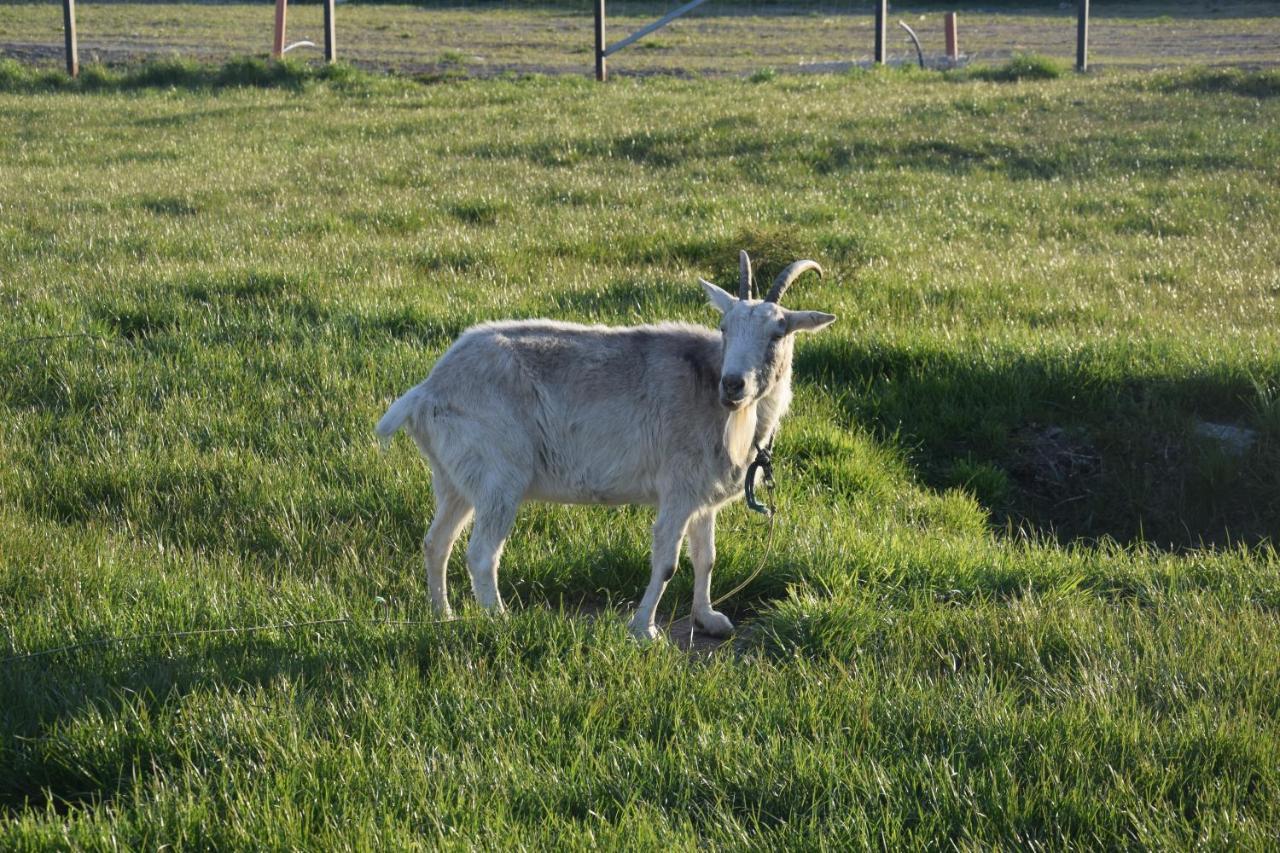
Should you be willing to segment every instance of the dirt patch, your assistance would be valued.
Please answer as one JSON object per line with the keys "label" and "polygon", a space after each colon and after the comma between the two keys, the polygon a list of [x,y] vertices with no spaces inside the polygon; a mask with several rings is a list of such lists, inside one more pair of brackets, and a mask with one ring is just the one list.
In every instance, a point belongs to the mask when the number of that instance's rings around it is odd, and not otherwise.
{"label": "dirt patch", "polygon": [[[724,638],[709,636],[692,626],[690,614],[671,621],[670,611],[660,607],[657,623],[667,641],[684,651],[696,655],[708,655],[722,649],[731,650],[739,647],[740,641],[750,633],[750,626],[739,624],[739,620],[746,618],[741,614],[732,614],[735,625],[734,633]],[[610,611],[603,601],[584,599],[572,609],[566,604],[565,616],[590,620],[627,618],[626,610],[621,614],[616,610]]]}
{"label": "dirt patch", "polygon": [[1088,498],[1095,488],[1101,475],[1102,463],[1101,455],[1083,432],[1052,425],[1044,426],[1032,424],[1019,431],[1014,437],[1014,461],[1010,469],[1014,480],[1023,492],[1038,502],[1058,506]]}

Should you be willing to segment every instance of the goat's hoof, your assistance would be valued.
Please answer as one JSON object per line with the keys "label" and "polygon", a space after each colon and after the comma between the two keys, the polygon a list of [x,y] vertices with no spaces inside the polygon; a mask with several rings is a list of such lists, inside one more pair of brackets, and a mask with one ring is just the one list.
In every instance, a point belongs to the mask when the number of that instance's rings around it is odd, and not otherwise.
{"label": "goat's hoof", "polygon": [[658,640],[662,636],[660,631],[655,625],[639,625],[632,623],[628,625],[628,631],[633,638],[642,643],[650,643]]}
{"label": "goat's hoof", "polygon": [[710,610],[704,613],[695,615],[694,622],[698,630],[709,636],[719,638],[726,637],[733,633],[734,627],[732,622],[723,614],[714,610]]}

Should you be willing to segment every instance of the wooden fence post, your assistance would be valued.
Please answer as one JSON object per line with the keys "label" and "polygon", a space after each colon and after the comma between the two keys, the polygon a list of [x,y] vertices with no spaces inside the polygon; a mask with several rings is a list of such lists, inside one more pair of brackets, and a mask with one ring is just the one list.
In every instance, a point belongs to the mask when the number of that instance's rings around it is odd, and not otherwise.
{"label": "wooden fence post", "polygon": [[959,57],[957,34],[957,17],[955,12],[947,12],[944,18],[945,32],[946,54],[949,61],[953,63],[957,62]]}
{"label": "wooden fence post", "polygon": [[607,62],[605,54],[606,42],[605,0],[595,0],[594,6],[595,10],[595,32],[596,80],[604,82],[607,78]]}
{"label": "wooden fence post", "polygon": [[887,0],[877,0],[875,16],[875,37],[874,60],[876,64],[884,64],[886,58],[885,54],[887,35]]}
{"label": "wooden fence post", "polygon": [[276,60],[282,60],[285,36],[287,0],[275,0],[275,20],[272,53],[272,58]]}
{"label": "wooden fence post", "polygon": [[335,20],[335,0],[324,0],[324,28],[325,38],[324,43],[325,59],[327,63],[335,63],[336,57]]}
{"label": "wooden fence post", "polygon": [[1086,71],[1088,67],[1087,53],[1088,49],[1089,0],[1079,0],[1078,14],[1076,70],[1082,72]]}
{"label": "wooden fence post", "polygon": [[74,0],[63,0],[64,35],[66,58],[66,66],[68,74],[73,78],[77,77],[79,69]]}

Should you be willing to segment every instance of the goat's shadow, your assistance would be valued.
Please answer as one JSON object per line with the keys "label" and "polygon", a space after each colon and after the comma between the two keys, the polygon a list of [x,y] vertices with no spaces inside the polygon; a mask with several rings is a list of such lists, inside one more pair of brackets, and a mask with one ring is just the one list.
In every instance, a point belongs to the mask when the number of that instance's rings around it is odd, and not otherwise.
{"label": "goat's shadow", "polygon": [[1271,381],[1258,383],[1243,370],[1163,375],[1118,375],[1102,353],[1094,357],[1014,354],[976,362],[961,353],[860,343],[836,336],[818,336],[797,351],[797,380],[831,388],[848,420],[884,440],[893,435],[922,483],[935,489],[966,488],[990,511],[995,528],[1041,533],[1063,543],[1106,538],[1170,549],[1280,541],[1280,403],[1263,389],[1280,385],[1280,355],[1265,371]]}

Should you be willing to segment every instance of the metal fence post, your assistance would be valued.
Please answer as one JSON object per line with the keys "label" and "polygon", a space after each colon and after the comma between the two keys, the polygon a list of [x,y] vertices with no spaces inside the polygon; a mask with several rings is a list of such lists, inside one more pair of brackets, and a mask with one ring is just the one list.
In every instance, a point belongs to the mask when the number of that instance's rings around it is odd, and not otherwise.
{"label": "metal fence post", "polygon": [[601,81],[607,80],[606,44],[605,0],[595,0],[594,6],[595,12],[595,34],[596,80]]}
{"label": "metal fence post", "polygon": [[944,18],[945,28],[945,36],[946,52],[948,60],[953,63],[958,61],[959,55],[958,49],[957,26],[957,17],[955,12],[947,12]]}
{"label": "metal fence post", "polygon": [[327,63],[333,63],[336,59],[335,18],[335,0],[324,0],[324,29],[325,39],[324,43],[325,59]]}
{"label": "metal fence post", "polygon": [[1079,0],[1078,14],[1076,70],[1082,72],[1087,70],[1088,66],[1087,54],[1088,48],[1089,0]]}
{"label": "metal fence post", "polygon": [[874,60],[876,64],[883,64],[886,59],[885,55],[887,36],[887,0],[877,0],[875,16],[875,37]]}
{"label": "metal fence post", "polygon": [[79,69],[74,0],[63,0],[64,35],[66,58],[66,66],[68,74],[73,78],[77,77]]}

